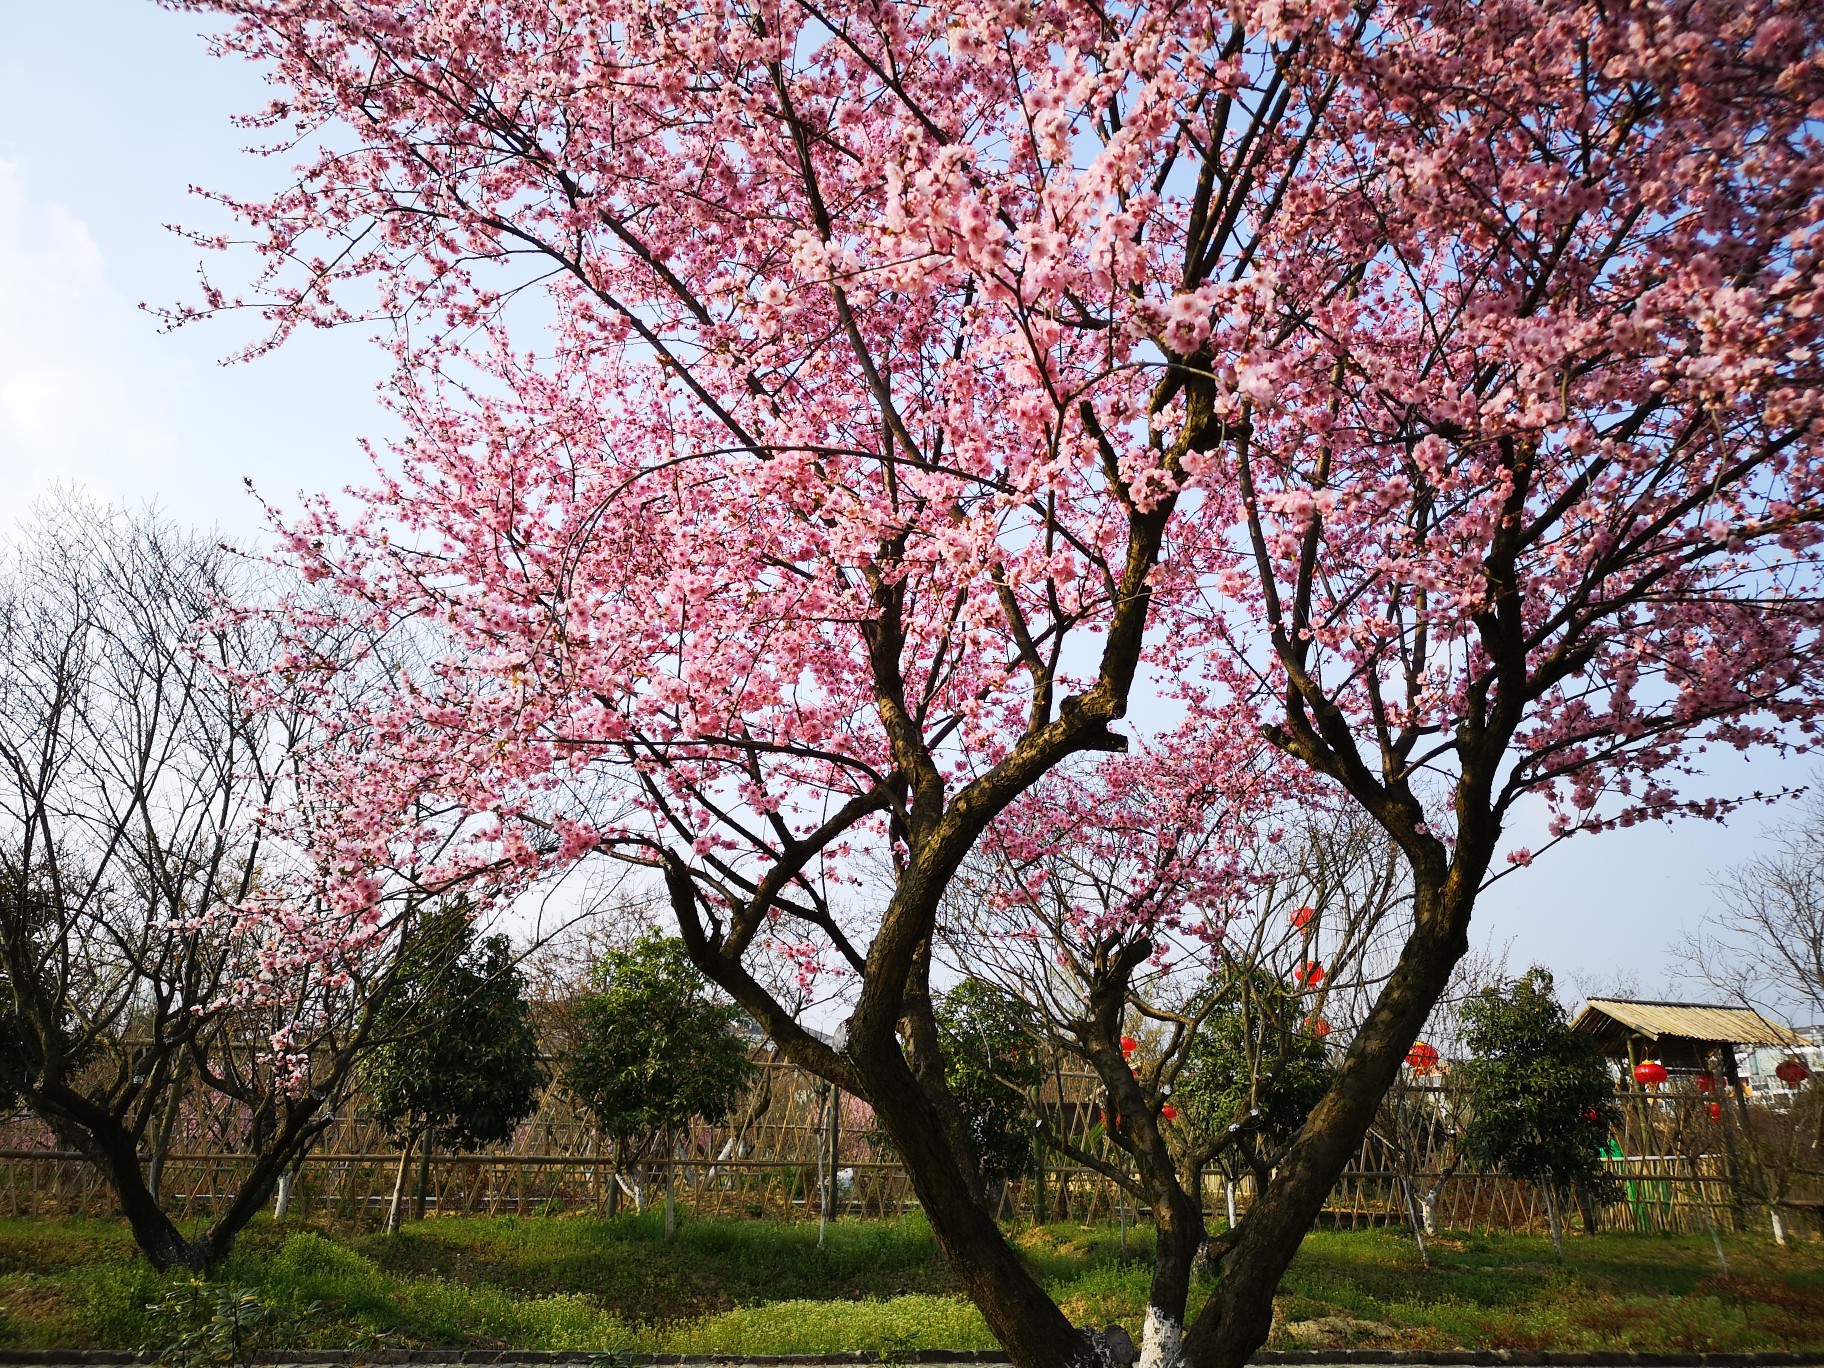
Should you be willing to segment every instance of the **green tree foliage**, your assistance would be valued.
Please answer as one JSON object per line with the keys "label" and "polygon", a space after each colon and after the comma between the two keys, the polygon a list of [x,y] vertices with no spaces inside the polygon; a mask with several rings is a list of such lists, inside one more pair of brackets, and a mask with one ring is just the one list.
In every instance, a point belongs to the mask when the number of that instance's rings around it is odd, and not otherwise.
{"label": "green tree foliage", "polygon": [[13,1110],[21,1102],[27,1081],[29,1055],[28,1040],[21,1019],[9,999],[10,986],[0,974],[0,1115]]}
{"label": "green tree foliage", "polygon": [[1034,1138],[1033,1113],[1027,1092],[1042,1080],[1046,1063],[1039,1042],[1039,1022],[1031,1006],[1005,989],[970,976],[942,996],[934,1014],[944,1055],[946,1082],[966,1120],[984,1186],[990,1189],[1030,1167]]}
{"label": "green tree foliage", "polygon": [[428,914],[409,936],[400,970],[374,1026],[381,1043],[363,1064],[363,1076],[374,1113],[394,1139],[407,1144],[428,1131],[436,1143],[450,1149],[471,1151],[506,1140],[533,1109],[547,1077],[539,1059],[523,983],[506,936],[478,939],[465,907],[451,904]]}
{"label": "green tree foliage", "polygon": [[1479,1162],[1497,1166],[1511,1175],[1543,1184],[1554,1201],[1551,1213],[1556,1234],[1556,1196],[1576,1187],[1600,1202],[1618,1197],[1619,1185],[1599,1157],[1621,1110],[1611,1073],[1593,1038],[1573,1031],[1548,970],[1534,965],[1518,980],[1488,988],[1464,1005],[1465,1043],[1472,1057],[1460,1067],[1469,1092],[1471,1120],[1465,1132],[1465,1150]]}
{"label": "green tree foliage", "polygon": [[1296,1134],[1329,1085],[1331,1074],[1323,1040],[1312,1034],[1305,1023],[1309,1013],[1304,994],[1263,967],[1229,963],[1217,974],[1200,1006],[1205,1012],[1174,1087],[1173,1100],[1197,1133],[1207,1139],[1233,1137],[1218,1159],[1232,1174],[1241,1166],[1267,1168]]}
{"label": "green tree foliage", "polygon": [[561,1069],[565,1085],[624,1153],[637,1152],[661,1131],[699,1117],[714,1123],[725,1118],[755,1074],[747,1043],[736,1029],[740,1009],[709,997],[706,982],[689,960],[680,939],[647,934],[626,951],[610,951],[594,966],[592,990],[576,1004],[572,1034]]}

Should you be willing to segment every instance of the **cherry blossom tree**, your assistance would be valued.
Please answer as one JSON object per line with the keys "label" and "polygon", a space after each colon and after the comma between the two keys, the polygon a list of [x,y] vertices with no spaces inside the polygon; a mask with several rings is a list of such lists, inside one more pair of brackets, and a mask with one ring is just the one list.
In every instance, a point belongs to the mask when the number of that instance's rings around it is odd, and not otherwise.
{"label": "cherry blossom tree", "polygon": [[1032,1003],[1056,1053],[1086,1060],[1101,1084],[1104,1129],[1090,1144],[1052,1131],[1045,1143],[1115,1184],[1151,1213],[1157,1237],[1140,1358],[1142,1368],[1177,1362],[1194,1267],[1200,1257],[1220,1259],[1239,1234],[1237,1223],[1212,1240],[1203,1211],[1206,1172],[1254,1172],[1260,1187],[1325,1085],[1328,1056],[1347,1038],[1352,1006],[1371,997],[1390,942],[1396,951],[1406,891],[1402,862],[1382,831],[1352,805],[1326,813],[1320,792],[1289,793],[1260,737],[1191,726],[1126,757],[1060,767],[1009,807],[953,881],[938,927],[939,957]]}
{"label": "cherry blossom tree", "polygon": [[[1542,794],[1564,833],[1726,807],[1680,796],[1705,746],[1809,746],[1819,703],[1818,615],[1821,13],[1786,1],[1631,0],[1618,6],[1264,0],[1232,7],[783,0],[716,6],[516,0],[173,0],[227,18],[218,46],[268,67],[279,94],[252,122],[305,157],[291,185],[265,200],[223,199],[266,264],[245,296],[211,287],[196,313],[255,310],[272,345],[300,326],[377,322],[397,354],[405,439],[353,514],[319,502],[287,522],[290,552],[366,640],[444,642],[391,654],[390,697],[338,709],[344,755],[327,896],[368,907],[406,861],[447,882],[474,865],[533,873],[601,850],[660,870],[691,957],[800,1063],[868,1100],[905,1160],[940,1243],[1015,1362],[1050,1367],[1092,1352],[1001,1239],[957,1134],[930,1003],[933,928],[955,871],[1008,807],[1069,757],[1124,748],[1118,724],[1141,698],[1275,748],[1274,776],[1328,785],[1382,826],[1409,866],[1414,924],[1394,969],[1226,1257],[1221,1284],[1183,1336],[1186,1362],[1235,1366],[1266,1337],[1273,1289],[1450,975],[1517,802]],[[758,967],[785,959],[804,983],[841,982],[854,1011],[840,1049],[805,1029]]]}

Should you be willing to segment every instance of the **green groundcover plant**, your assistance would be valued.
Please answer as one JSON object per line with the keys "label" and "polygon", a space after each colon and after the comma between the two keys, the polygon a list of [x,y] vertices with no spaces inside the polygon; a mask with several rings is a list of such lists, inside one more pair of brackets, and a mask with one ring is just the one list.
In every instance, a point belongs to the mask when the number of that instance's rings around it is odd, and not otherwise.
{"label": "green groundcover plant", "polygon": [[[657,1216],[610,1218],[440,1218],[408,1226],[401,1235],[300,1230],[262,1220],[200,1294],[187,1273],[159,1274],[135,1258],[129,1234],[116,1222],[0,1219],[0,1349],[159,1348],[184,1331],[207,1354],[219,1290],[257,1300],[260,1344],[308,1348],[415,1347],[750,1354],[993,1348],[993,1338],[940,1259],[929,1229],[919,1218],[834,1224],[819,1250],[814,1222],[684,1220],[668,1245]],[[1781,1251],[1763,1238],[1725,1237],[1734,1276],[1719,1276],[1706,1238],[1606,1234],[1578,1241],[1561,1267],[1543,1236],[1440,1236],[1427,1269],[1398,1233],[1364,1231],[1309,1235],[1276,1304],[1272,1348],[1344,1346],[1407,1349],[1619,1350],[1681,1353],[1824,1348],[1824,1248],[1798,1242]],[[1115,1228],[1049,1224],[1009,1232],[1032,1272],[1080,1322],[1138,1327],[1146,1304],[1150,1231],[1133,1231],[1124,1257]],[[155,1310],[175,1295],[197,1313],[178,1317]]]}

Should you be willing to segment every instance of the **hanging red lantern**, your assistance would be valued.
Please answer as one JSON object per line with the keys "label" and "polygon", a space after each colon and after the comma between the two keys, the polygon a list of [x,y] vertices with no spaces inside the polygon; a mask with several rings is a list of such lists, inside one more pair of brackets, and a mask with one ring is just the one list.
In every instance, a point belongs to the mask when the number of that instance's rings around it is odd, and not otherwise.
{"label": "hanging red lantern", "polygon": [[1406,1063],[1416,1072],[1423,1074],[1428,1073],[1438,1065],[1440,1056],[1436,1048],[1421,1040],[1413,1045],[1406,1056]]}
{"label": "hanging red lantern", "polygon": [[1331,1032],[1331,1027],[1327,1020],[1321,1016],[1313,1015],[1307,1019],[1307,1027],[1311,1034],[1319,1039],[1325,1038]]}
{"label": "hanging red lantern", "polygon": [[1316,911],[1313,907],[1306,905],[1298,908],[1289,915],[1291,924],[1296,930],[1303,931],[1312,922],[1316,915]]}
{"label": "hanging red lantern", "polygon": [[1634,1067],[1633,1074],[1635,1080],[1643,1085],[1652,1086],[1665,1082],[1668,1077],[1668,1072],[1664,1065],[1656,1061],[1646,1059]]}
{"label": "hanging red lantern", "polygon": [[1120,1039],[1120,1047],[1124,1056],[1130,1056],[1138,1048],[1138,1041],[1131,1036],[1123,1035]]}
{"label": "hanging red lantern", "polygon": [[1591,1107],[1586,1109],[1583,1117],[1586,1122],[1595,1123],[1598,1119],[1598,1112],[1596,1108]]}
{"label": "hanging red lantern", "polygon": [[1694,1081],[1697,1088],[1700,1092],[1707,1094],[1714,1092],[1715,1088],[1715,1078],[1713,1074],[1706,1072],[1696,1075]]}
{"label": "hanging red lantern", "polygon": [[1708,1104],[1707,1109],[1709,1117],[1712,1122],[1720,1122],[1722,1111],[1721,1102],[1713,1101]]}
{"label": "hanging red lantern", "polygon": [[1173,1121],[1177,1119],[1179,1114],[1175,1106],[1171,1102],[1167,1102],[1162,1105],[1160,1113],[1161,1117],[1166,1121]]}
{"label": "hanging red lantern", "polygon": [[1294,983],[1304,986],[1314,988],[1322,982],[1326,973],[1320,962],[1308,961],[1299,966],[1294,973]]}
{"label": "hanging red lantern", "polygon": [[1790,1086],[1797,1086],[1805,1082],[1810,1077],[1810,1070],[1799,1058],[1791,1057],[1778,1064],[1774,1070],[1776,1078]]}

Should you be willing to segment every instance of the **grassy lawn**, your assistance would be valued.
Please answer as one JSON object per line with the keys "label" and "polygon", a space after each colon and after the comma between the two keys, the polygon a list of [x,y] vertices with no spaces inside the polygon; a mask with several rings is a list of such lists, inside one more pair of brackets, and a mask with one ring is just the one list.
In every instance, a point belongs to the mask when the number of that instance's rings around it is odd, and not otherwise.
{"label": "grassy lawn", "polygon": [[[654,1218],[442,1218],[409,1226],[400,1236],[340,1235],[265,1222],[252,1228],[217,1280],[259,1293],[287,1342],[303,1347],[485,1347],[750,1353],[993,1347],[978,1314],[959,1296],[921,1220],[838,1223],[821,1251],[812,1224],[686,1221],[668,1247]],[[1409,1241],[1391,1233],[1313,1234],[1290,1272],[1278,1303],[1273,1347],[1597,1349],[1686,1352],[1767,1349],[1824,1350],[1824,1245],[1774,1246],[1763,1237],[1728,1240],[1731,1276],[1720,1275],[1708,1239],[1632,1236],[1571,1239],[1561,1268],[1543,1237],[1465,1237],[1435,1241],[1432,1268],[1422,1268]],[[136,1347],[166,1339],[170,1326],[146,1309],[185,1280],[154,1275],[135,1255],[124,1227],[112,1223],[0,1220],[0,1348]],[[1146,1284],[1145,1239],[1137,1236],[1124,1260],[1114,1230],[1050,1225],[1015,1235],[1037,1272],[1077,1323],[1121,1322],[1137,1333]]]}

